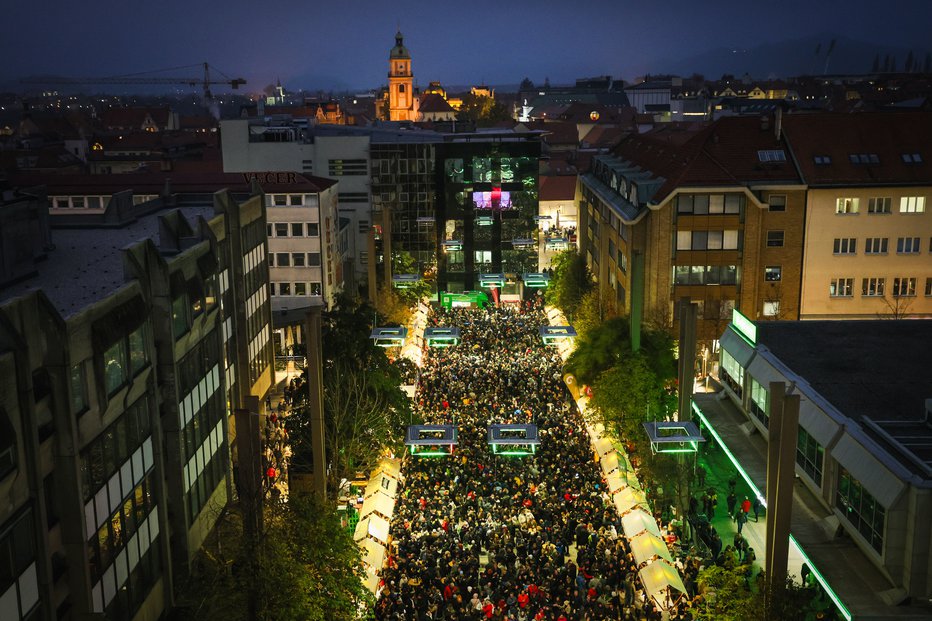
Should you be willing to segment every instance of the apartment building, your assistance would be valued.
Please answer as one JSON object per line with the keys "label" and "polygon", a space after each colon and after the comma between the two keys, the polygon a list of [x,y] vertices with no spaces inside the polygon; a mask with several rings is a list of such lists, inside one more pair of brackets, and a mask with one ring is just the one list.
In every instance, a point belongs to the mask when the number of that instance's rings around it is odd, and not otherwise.
{"label": "apartment building", "polygon": [[805,243],[802,269],[805,276],[800,297],[800,319],[840,318],[871,319],[882,317],[932,317],[932,188],[932,150],[928,141],[932,133],[932,115],[928,112],[889,112],[885,113],[798,115],[786,116],[785,131],[807,190],[806,201]]}
{"label": "apartment building", "polygon": [[225,191],[205,199],[199,187],[187,195],[164,192],[149,200],[135,201],[133,192],[98,186],[83,194],[58,186],[56,196],[68,196],[70,205],[89,204],[88,196],[107,197],[99,206],[49,209],[45,187],[5,191],[0,216],[4,244],[22,251],[2,258],[0,293],[0,457],[0,560],[6,569],[0,584],[0,616],[4,619],[77,619],[95,615],[110,619],[157,620],[170,608],[176,588],[184,582],[193,559],[232,493],[230,413],[250,396],[262,398],[272,382],[271,311],[267,295],[268,272],[264,212],[260,193],[239,204]]}
{"label": "apartment building", "polygon": [[[595,155],[590,172],[580,176],[579,246],[598,281],[614,288],[618,301],[629,307],[633,296],[641,296],[646,320],[658,325],[672,325],[675,301],[687,297],[699,305],[698,338],[708,344],[717,339],[735,307],[753,317],[796,318],[801,271],[805,193],[779,125],[768,118],[724,118],[698,130],[669,126],[626,138],[612,154]],[[645,274],[643,291],[632,291],[632,266],[641,261]]]}
{"label": "apartment building", "polygon": [[[717,460],[731,477],[736,470],[754,494],[765,499],[773,383],[800,399],[790,526],[789,571],[799,579],[804,564],[834,605],[836,619],[927,619],[932,591],[932,536],[927,517],[932,509],[932,453],[928,448],[932,439],[929,369],[932,364],[932,321],[843,320],[790,322],[753,321],[738,316],[721,334],[722,392],[695,395],[691,409],[710,445],[717,445],[707,459]],[[758,558],[762,560],[766,550],[758,548]]]}

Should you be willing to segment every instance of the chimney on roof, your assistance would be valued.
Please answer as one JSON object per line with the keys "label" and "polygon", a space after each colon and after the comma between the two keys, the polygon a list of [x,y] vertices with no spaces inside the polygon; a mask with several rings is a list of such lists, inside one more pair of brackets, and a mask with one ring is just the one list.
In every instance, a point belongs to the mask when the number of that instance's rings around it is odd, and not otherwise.
{"label": "chimney on roof", "polygon": [[780,141],[782,137],[782,122],[783,110],[782,106],[777,106],[775,113],[775,128],[774,126],[776,140]]}
{"label": "chimney on roof", "polygon": [[770,122],[769,115],[763,114],[760,118],[761,131],[768,131],[770,128]]}

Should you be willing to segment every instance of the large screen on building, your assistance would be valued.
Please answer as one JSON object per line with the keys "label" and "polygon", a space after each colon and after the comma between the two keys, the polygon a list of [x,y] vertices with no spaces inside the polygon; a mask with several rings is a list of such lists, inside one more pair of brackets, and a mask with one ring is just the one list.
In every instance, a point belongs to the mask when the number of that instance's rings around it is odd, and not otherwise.
{"label": "large screen on building", "polygon": [[493,187],[492,191],[478,191],[473,193],[473,200],[475,209],[484,210],[496,210],[511,209],[512,205],[510,192]]}

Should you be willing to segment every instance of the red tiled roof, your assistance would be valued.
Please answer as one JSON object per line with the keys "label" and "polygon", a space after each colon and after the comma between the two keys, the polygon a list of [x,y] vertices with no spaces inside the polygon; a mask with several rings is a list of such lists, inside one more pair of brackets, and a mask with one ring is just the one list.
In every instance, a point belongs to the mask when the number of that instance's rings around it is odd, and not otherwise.
{"label": "red tiled roof", "polygon": [[[932,183],[932,112],[918,111],[839,114],[832,113],[788,115],[784,117],[784,131],[796,157],[805,182],[811,185],[863,185],[906,184],[927,185]],[[875,154],[880,163],[854,164],[848,159],[851,154]],[[903,154],[920,154],[921,163],[908,163],[903,161]],[[817,165],[813,159],[817,156],[830,156],[831,164]]]}
{"label": "red tiled roof", "polygon": [[577,182],[577,175],[560,175],[558,176],[541,176],[539,179],[539,200],[544,201],[569,201],[574,200]]}
{"label": "red tiled roof", "polygon": [[454,110],[444,98],[438,94],[426,94],[421,97],[419,108],[420,113],[447,113],[454,112]]}
{"label": "red tiled roof", "polygon": [[549,133],[542,136],[542,140],[549,145],[578,145],[578,131],[575,123],[567,121],[533,121],[526,124],[529,130],[542,130]]}

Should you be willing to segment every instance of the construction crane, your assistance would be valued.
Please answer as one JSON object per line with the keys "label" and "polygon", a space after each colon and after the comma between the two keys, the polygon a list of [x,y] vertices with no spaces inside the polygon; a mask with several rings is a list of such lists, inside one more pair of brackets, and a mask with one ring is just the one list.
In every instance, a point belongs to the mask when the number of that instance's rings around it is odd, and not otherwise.
{"label": "construction crane", "polygon": [[[220,84],[228,85],[235,90],[247,82],[241,78],[231,78],[215,67],[211,67],[208,62],[200,64],[176,67],[160,70],[107,77],[87,78],[46,77],[30,78],[20,80],[20,84],[65,84],[72,85],[95,84],[132,85],[175,85],[202,86],[203,92],[203,105],[211,111],[215,116],[219,116],[210,88],[211,85]],[[194,78],[153,76],[149,74],[186,69],[190,69],[196,67],[203,67],[203,77]],[[223,76],[224,79],[218,80],[211,79],[210,73],[211,69]]]}

